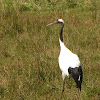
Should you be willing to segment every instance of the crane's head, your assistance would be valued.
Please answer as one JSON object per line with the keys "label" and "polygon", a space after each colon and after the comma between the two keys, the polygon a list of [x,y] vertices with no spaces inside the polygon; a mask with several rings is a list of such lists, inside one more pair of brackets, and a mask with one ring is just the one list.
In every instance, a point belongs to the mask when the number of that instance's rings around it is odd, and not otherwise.
{"label": "crane's head", "polygon": [[47,25],[47,26],[55,24],[64,24],[64,21],[60,18],[58,19],[56,19],[58,20],[54,22]]}

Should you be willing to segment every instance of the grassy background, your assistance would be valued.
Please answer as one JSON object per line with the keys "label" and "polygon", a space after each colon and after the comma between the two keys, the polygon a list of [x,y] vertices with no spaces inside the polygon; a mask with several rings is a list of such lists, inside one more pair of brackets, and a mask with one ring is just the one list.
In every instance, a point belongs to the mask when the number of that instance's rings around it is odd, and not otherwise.
{"label": "grassy background", "polygon": [[0,0],[0,100],[78,100],[78,93],[73,80],[66,79],[65,92],[61,99],[62,79],[61,72],[58,66],[58,58],[60,50],[59,43],[59,30],[60,26],[56,25],[48,27],[46,25],[54,21],[58,18],[62,18],[65,22],[64,33],[64,43],[71,51],[75,53],[79,56],[82,63],[83,71],[84,75],[81,94],[80,93],[81,100],[100,100],[100,0],[71,0],[73,1],[68,0]]}

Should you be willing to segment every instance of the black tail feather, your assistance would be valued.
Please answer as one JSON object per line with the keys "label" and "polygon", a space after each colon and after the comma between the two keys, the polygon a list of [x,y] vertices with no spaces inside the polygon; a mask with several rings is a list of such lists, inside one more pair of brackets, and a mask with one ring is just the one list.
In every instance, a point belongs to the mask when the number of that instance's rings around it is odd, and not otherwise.
{"label": "black tail feather", "polygon": [[83,78],[83,76],[82,67],[80,65],[79,67],[71,68],[71,66],[68,70],[69,74],[72,76],[76,83],[78,89],[79,88],[81,92],[81,86]]}

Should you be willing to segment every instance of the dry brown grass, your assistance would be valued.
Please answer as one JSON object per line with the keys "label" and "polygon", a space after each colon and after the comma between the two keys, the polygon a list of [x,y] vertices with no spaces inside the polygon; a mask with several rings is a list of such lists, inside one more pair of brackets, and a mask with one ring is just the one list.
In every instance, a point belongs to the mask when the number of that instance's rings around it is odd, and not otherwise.
{"label": "dry brown grass", "polygon": [[[64,0],[62,1],[58,0],[53,2],[52,0],[37,1],[29,0],[31,1],[26,0],[22,0],[18,1],[14,0],[1,0],[0,3],[0,61],[0,99],[3,100],[78,100],[78,94],[73,80],[66,79],[66,85],[65,91],[63,97],[61,94],[62,85],[62,81],[61,72],[58,66],[58,58],[60,49],[59,44],[59,30],[60,26],[54,26],[46,27],[47,24],[56,20],[56,18],[62,18],[65,20],[64,37],[64,42],[66,46],[80,57],[82,64],[84,76],[83,80],[82,89],[80,96],[81,100],[99,100],[100,96],[100,66],[99,68],[100,62],[100,27],[99,29],[100,23],[100,12],[99,7],[100,3],[99,0],[95,1],[91,0],[86,1],[72,1],[72,2]],[[95,7],[96,4],[96,9]]]}

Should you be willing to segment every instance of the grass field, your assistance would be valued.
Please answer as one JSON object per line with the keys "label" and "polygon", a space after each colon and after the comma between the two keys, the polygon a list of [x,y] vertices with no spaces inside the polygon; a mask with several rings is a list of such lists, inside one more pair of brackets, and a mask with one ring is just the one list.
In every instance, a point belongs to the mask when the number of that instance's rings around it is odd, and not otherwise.
{"label": "grass field", "polygon": [[83,79],[82,90],[80,96],[81,100],[100,100],[100,1],[98,0],[41,0],[0,0],[0,100],[79,100],[77,89],[73,80],[74,79],[66,79],[65,90],[63,96],[61,95],[62,87],[62,78],[60,69],[58,63],[58,58],[60,50],[59,41],[59,30],[60,26],[56,25],[47,27],[46,25],[54,21],[58,18],[64,19],[65,23],[64,31],[63,35],[65,44],[70,50],[78,55],[82,63],[83,73]]}

